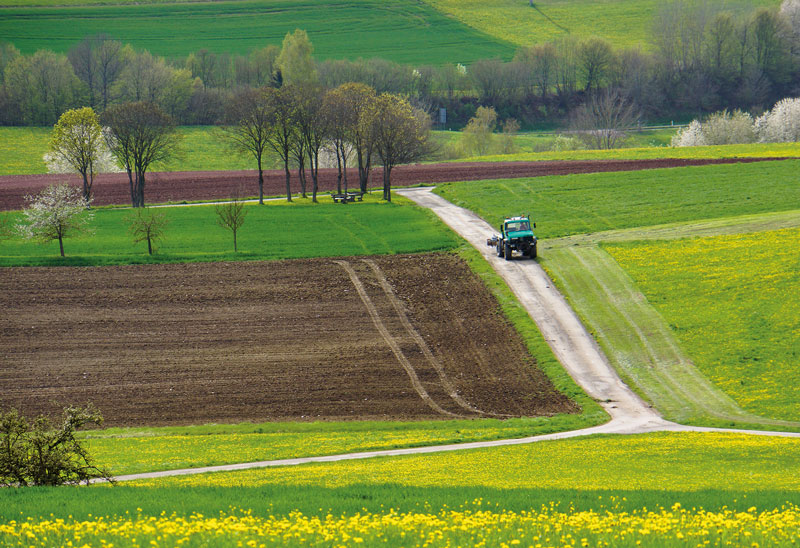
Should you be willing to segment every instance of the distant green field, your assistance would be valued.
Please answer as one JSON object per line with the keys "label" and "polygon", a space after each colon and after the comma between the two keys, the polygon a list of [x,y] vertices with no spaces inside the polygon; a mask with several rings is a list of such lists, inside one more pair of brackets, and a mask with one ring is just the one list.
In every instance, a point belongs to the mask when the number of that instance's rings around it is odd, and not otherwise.
{"label": "distant green field", "polygon": [[550,161],[607,160],[637,160],[666,158],[687,159],[742,158],[752,157],[767,158],[800,158],[800,143],[761,143],[684,147],[668,147],[669,137],[666,138],[666,143],[652,143],[641,140],[648,138],[642,134],[639,141],[632,141],[630,147],[607,150],[584,150],[542,151],[538,152],[526,151],[522,147],[520,152],[512,154],[499,154],[484,156],[477,158],[461,158],[456,161],[486,161],[493,162],[516,161]]}
{"label": "distant green field", "polygon": [[149,3],[107,2],[105,6],[92,1],[84,3],[70,2],[70,7],[60,7],[61,1],[32,2],[13,0],[1,0],[0,5],[21,7],[0,7],[0,40],[11,42],[24,53],[32,53],[41,48],[63,53],[86,36],[103,33],[151,53],[169,57],[184,56],[204,48],[211,51],[242,54],[269,44],[280,45],[286,33],[299,28],[307,31],[315,47],[314,55],[319,59],[336,58],[349,59],[379,57],[402,63],[434,65],[471,62],[477,59],[497,57],[510,59],[515,48],[507,41],[489,36],[437,11],[428,5],[410,0],[395,0],[389,3],[373,0],[336,0],[324,3],[317,0],[240,0],[184,3],[174,2]]}
{"label": "distant green field", "polygon": [[752,163],[621,172],[453,183],[438,186],[435,192],[455,203],[473,210],[493,225],[510,213],[528,212],[537,220],[539,237],[548,238],[607,230],[773,211],[782,211],[800,208],[800,187],[797,183],[797,174],[800,164],[796,159]]}
{"label": "distant green field", "polygon": [[[524,46],[544,42],[568,35],[576,37],[598,36],[610,41],[617,47],[641,45],[648,46],[654,17],[663,3],[656,0],[608,0],[600,2],[589,0],[536,0],[533,7],[523,0],[499,0],[489,3],[479,0],[423,0],[428,4],[470,26],[493,36]],[[776,7],[780,5],[780,0],[742,0],[725,3],[726,8],[751,9],[758,6]]]}
{"label": "distant green field", "polygon": [[771,417],[794,420],[800,417],[800,393],[796,388],[800,382],[798,335],[800,331],[800,241],[800,229],[783,230],[681,240],[604,244],[604,248],[629,274],[649,301],[668,322],[697,367],[745,410]]}
{"label": "distant green field", "polygon": [[[340,205],[329,203],[311,204],[309,200],[296,199],[294,203],[270,202],[266,206],[249,205],[246,220],[238,234],[239,253],[234,253],[231,232],[217,226],[214,206],[171,207],[162,209],[169,221],[163,241],[153,256],[147,256],[146,243],[133,244],[127,232],[129,209],[96,209],[91,225],[94,234],[64,239],[66,259],[59,258],[58,241],[40,245],[17,236],[0,242],[0,266],[97,265],[244,260],[265,260],[327,256],[340,256],[429,251],[451,249],[458,245],[457,237],[451,232],[443,230],[440,223],[427,211],[402,205],[403,199],[398,196],[395,203],[386,203],[367,195],[365,201],[343,211]],[[290,225],[307,227],[302,231],[287,231],[282,228]],[[18,218],[21,213],[6,214]]]}

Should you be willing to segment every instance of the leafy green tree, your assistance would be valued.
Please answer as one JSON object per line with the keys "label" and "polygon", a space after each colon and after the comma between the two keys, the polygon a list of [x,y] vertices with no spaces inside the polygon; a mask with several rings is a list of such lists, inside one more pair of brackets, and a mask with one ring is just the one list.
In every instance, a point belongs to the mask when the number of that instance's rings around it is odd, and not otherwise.
{"label": "leafy green tree", "polygon": [[391,191],[390,174],[395,166],[423,158],[430,150],[429,136],[430,130],[430,118],[423,112],[413,109],[406,99],[392,94],[381,94],[368,107],[361,118],[364,134],[369,135],[373,143],[375,152],[380,159],[383,167],[383,199],[391,202]]}
{"label": "leafy green tree", "polygon": [[292,156],[292,151],[295,143],[299,136],[297,120],[297,109],[296,94],[291,85],[285,85],[280,88],[265,88],[265,92],[271,113],[272,129],[268,138],[269,147],[280,157],[284,167],[287,201],[291,202],[291,175],[289,166]]}
{"label": "leafy green tree", "polygon": [[153,244],[158,240],[163,239],[164,232],[169,222],[164,213],[158,212],[154,212],[144,208],[137,208],[125,218],[129,224],[129,233],[133,238],[134,243],[146,241],[149,255],[153,255]]}
{"label": "leafy green tree", "polygon": [[28,207],[23,210],[24,223],[18,225],[18,229],[23,236],[44,243],[55,240],[59,240],[60,256],[64,257],[63,239],[69,236],[86,231],[86,225],[92,217],[91,212],[87,211],[89,203],[84,199],[81,189],[67,184],[51,185],[37,195],[25,197]]}
{"label": "leafy green tree", "polygon": [[497,113],[493,107],[481,107],[477,109],[475,114],[469,121],[463,132],[464,149],[477,156],[486,155],[492,146],[497,120]]}
{"label": "leafy green tree", "polygon": [[53,486],[57,485],[87,483],[96,478],[112,479],[108,471],[95,465],[87,451],[75,436],[76,431],[87,424],[102,424],[102,415],[90,404],[83,408],[70,406],[64,409],[63,418],[59,425],[54,425],[48,417],[41,415],[30,422],[15,409],[0,412],[0,486]]}
{"label": "leafy green tree", "polygon": [[313,46],[305,30],[296,29],[294,33],[287,33],[283,41],[281,50],[276,60],[276,64],[280,71],[282,80],[285,83],[301,85],[315,83],[317,79],[317,72],[315,63],[312,57]]}
{"label": "leafy green tree", "polygon": [[49,145],[49,151],[44,158],[50,172],[59,173],[76,172],[83,177],[83,197],[87,202],[91,200],[91,193],[95,172],[118,171],[113,157],[106,144],[97,114],[89,106],[79,109],[69,110],[62,114],[53,129]]}

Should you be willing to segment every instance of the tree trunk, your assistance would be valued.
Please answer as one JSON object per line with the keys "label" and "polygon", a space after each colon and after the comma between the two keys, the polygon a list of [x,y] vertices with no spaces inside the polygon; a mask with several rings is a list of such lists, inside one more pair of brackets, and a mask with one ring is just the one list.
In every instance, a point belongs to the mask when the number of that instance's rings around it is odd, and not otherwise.
{"label": "tree trunk", "polygon": [[259,196],[259,204],[262,205],[264,204],[263,197],[263,186],[264,182],[263,178],[262,159],[259,155],[257,159],[258,169],[258,174]]}
{"label": "tree trunk", "polygon": [[65,256],[64,252],[62,235],[59,233],[58,237],[60,250],[60,256],[63,257]]}
{"label": "tree trunk", "polygon": [[290,185],[290,180],[291,176],[289,167],[288,158],[284,162],[285,180],[287,201],[292,202],[291,190]]}
{"label": "tree trunk", "polygon": [[133,175],[131,169],[126,168],[129,180],[130,191],[132,207],[136,207],[136,197],[134,181]]}
{"label": "tree trunk", "polygon": [[383,199],[391,203],[391,195],[390,178],[391,166],[384,165],[383,170]]}
{"label": "tree trunk", "polygon": [[148,249],[148,254],[151,255],[152,255],[152,247],[151,240],[150,236],[147,237]]}
{"label": "tree trunk", "polygon": [[306,191],[307,183],[305,171],[305,164],[304,160],[298,160],[298,176],[300,181],[301,189],[301,193],[303,198],[307,198],[307,193]]}
{"label": "tree trunk", "polygon": [[237,232],[234,228],[233,233],[234,247],[234,251],[236,254],[237,250],[237,236],[236,232]]}
{"label": "tree trunk", "polygon": [[311,170],[312,182],[312,202],[317,204],[318,180],[318,171],[319,167],[318,152],[313,153],[309,151],[309,161]]}
{"label": "tree trunk", "polygon": [[337,177],[337,193],[340,194],[342,193],[342,168],[341,151],[339,145],[336,145],[337,165],[338,170]]}
{"label": "tree trunk", "polygon": [[344,191],[346,194],[348,190],[347,171],[347,157],[346,150],[343,149],[342,160],[343,158],[342,165],[342,170],[344,185]]}
{"label": "tree trunk", "polygon": [[91,197],[91,185],[88,178],[88,174],[87,170],[82,172],[83,180],[83,196],[87,203],[87,208],[89,208],[88,203]]}

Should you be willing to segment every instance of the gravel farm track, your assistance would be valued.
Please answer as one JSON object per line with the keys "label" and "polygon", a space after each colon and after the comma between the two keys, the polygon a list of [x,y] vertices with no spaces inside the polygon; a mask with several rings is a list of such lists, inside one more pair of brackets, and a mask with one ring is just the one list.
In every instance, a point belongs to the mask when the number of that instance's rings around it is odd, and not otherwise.
{"label": "gravel farm track", "polygon": [[[661,159],[639,160],[575,161],[508,162],[480,162],[401,165],[392,170],[392,186],[399,187],[436,184],[444,182],[529,177],[583,173],[622,171],[771,160],[778,160],[771,158],[736,158],[732,159]],[[145,193],[146,203],[184,202],[225,199],[235,195],[257,195],[257,171],[217,171],[213,172],[148,172]],[[24,197],[38,192],[50,184],[65,181],[80,184],[79,175],[12,175],[0,176],[0,210],[21,209],[25,204]],[[130,204],[130,192],[126,173],[97,175],[93,186],[94,205]],[[264,196],[277,196],[285,194],[285,177],[282,170],[269,170],[264,172]],[[336,189],[336,169],[322,169],[320,173],[319,191],[324,192]],[[370,174],[371,185],[380,185],[381,175],[379,167]],[[356,171],[348,170],[349,188],[357,187],[358,179]],[[292,193],[300,192],[296,173],[292,173]]]}

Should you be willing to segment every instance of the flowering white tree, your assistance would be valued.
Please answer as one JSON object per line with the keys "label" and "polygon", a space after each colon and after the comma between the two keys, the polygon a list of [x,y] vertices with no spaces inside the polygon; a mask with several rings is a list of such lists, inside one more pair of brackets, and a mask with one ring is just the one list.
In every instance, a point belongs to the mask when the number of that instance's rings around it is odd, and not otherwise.
{"label": "flowering white tree", "polygon": [[677,147],[735,144],[742,143],[751,143],[757,140],[753,120],[749,113],[737,110],[733,112],[723,111],[712,114],[702,123],[695,119],[685,128],[677,132],[671,140],[671,146]]}
{"label": "flowering white tree", "polygon": [[91,192],[94,175],[101,172],[121,172],[104,138],[104,131],[99,122],[96,114],[90,107],[65,111],[55,125],[52,133],[49,152],[44,155],[44,160],[50,173],[79,173],[83,179],[83,196],[87,201],[91,200]]}
{"label": "flowering white tree", "polygon": [[58,239],[61,257],[64,257],[63,239],[68,236],[88,230],[86,225],[93,215],[87,210],[89,203],[84,197],[80,188],[66,184],[49,186],[39,194],[25,197],[28,207],[23,210],[24,219],[23,223],[17,226],[19,233],[26,238],[38,240],[43,243]]}
{"label": "flowering white tree", "polygon": [[800,141],[800,98],[785,98],[777,103],[774,107],[756,120],[755,127],[758,137],[761,142],[795,142]]}

